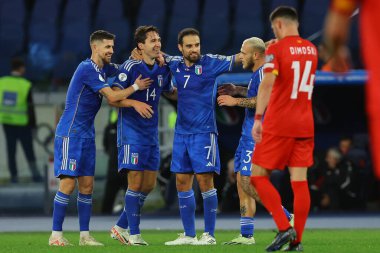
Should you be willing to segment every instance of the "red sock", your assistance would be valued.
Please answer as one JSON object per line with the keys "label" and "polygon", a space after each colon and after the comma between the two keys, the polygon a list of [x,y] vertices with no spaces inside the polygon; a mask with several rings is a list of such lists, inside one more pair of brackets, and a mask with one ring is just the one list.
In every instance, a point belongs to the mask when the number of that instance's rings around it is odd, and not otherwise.
{"label": "red sock", "polygon": [[294,197],[294,207],[293,205],[294,211],[295,220],[294,223],[294,228],[296,231],[297,235],[295,243],[297,243],[301,242],[304,229],[309,212],[310,206],[310,197],[308,185],[307,181],[292,181],[291,183],[293,191]]}
{"label": "red sock", "polygon": [[277,191],[270,181],[268,177],[264,176],[251,176],[251,183],[255,188],[258,194],[261,199],[263,204],[270,213],[271,213],[279,231],[286,231],[290,226],[287,218],[282,208],[281,203],[281,198]]}

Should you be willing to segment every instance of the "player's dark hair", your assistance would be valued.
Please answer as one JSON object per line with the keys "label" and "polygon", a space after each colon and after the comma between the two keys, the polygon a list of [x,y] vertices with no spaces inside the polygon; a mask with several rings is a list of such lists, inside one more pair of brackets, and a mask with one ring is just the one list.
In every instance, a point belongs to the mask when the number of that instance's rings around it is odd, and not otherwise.
{"label": "player's dark hair", "polygon": [[91,44],[95,41],[102,41],[103,39],[110,40],[115,40],[115,35],[109,32],[102,30],[98,30],[94,32],[90,35],[90,44]]}
{"label": "player's dark hair", "polygon": [[18,70],[23,67],[25,67],[25,64],[23,59],[19,58],[13,58],[11,61],[11,70],[13,71]]}
{"label": "player's dark hair", "polygon": [[298,16],[297,12],[294,8],[287,6],[280,6],[275,9],[275,11],[274,9],[270,15],[270,21],[272,22],[277,18],[285,18],[289,19],[293,21],[298,21]]}
{"label": "player's dark hair", "polygon": [[159,31],[157,27],[150,25],[152,26],[139,26],[136,30],[134,35],[134,39],[136,47],[138,48],[138,43],[145,43],[145,41],[147,37],[147,33],[152,32],[157,32],[155,33],[159,34]]}
{"label": "player's dark hair", "polygon": [[182,30],[181,30],[178,35],[178,44],[183,44],[183,38],[188,35],[195,35],[199,37],[200,37],[200,35],[199,31],[193,28],[186,28]]}

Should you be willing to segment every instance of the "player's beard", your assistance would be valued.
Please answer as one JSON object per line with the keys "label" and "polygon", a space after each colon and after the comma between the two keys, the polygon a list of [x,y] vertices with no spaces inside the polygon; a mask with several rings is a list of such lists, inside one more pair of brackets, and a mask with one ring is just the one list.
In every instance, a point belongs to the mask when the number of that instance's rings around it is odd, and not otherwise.
{"label": "player's beard", "polygon": [[192,54],[187,55],[189,56],[184,57],[185,59],[192,63],[196,63],[200,58],[200,54],[196,53],[192,53]]}
{"label": "player's beard", "polygon": [[104,64],[108,64],[111,63],[112,53],[109,58],[108,55],[104,55],[104,57],[102,57],[102,60]]}

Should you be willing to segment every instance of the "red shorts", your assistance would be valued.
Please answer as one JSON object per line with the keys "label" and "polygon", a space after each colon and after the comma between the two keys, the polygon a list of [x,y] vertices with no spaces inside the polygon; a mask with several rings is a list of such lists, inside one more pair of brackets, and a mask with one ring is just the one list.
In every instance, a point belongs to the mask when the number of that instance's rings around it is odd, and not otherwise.
{"label": "red shorts", "polygon": [[313,163],[314,137],[303,138],[287,137],[277,136],[266,133],[263,133],[262,142],[256,144],[252,157],[252,163],[253,163],[262,167],[269,170],[278,169],[283,170],[285,166],[292,167],[310,167]]}

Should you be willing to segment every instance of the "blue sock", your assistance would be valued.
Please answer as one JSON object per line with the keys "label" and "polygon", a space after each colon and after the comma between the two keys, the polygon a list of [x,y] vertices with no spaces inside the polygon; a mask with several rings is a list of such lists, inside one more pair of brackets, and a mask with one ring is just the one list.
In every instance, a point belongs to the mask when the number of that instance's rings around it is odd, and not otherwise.
{"label": "blue sock", "polygon": [[78,192],[77,203],[78,215],[79,219],[80,231],[89,231],[89,224],[91,215],[92,203],[92,194],[82,194]]}
{"label": "blue sock", "polygon": [[204,208],[204,214],[205,232],[207,232],[212,236],[214,236],[216,217],[216,215],[218,203],[217,194],[216,195],[217,190],[216,189],[212,189],[210,190],[202,193]]}
{"label": "blue sock", "polygon": [[59,191],[57,191],[57,192],[54,199],[53,206],[54,204],[53,217],[53,223],[52,230],[55,231],[62,231],[62,226],[65,216],[67,206],[68,206],[70,195],[67,195]]}
{"label": "blue sock", "polygon": [[250,217],[242,217],[240,218],[241,234],[242,236],[248,238],[252,237],[254,233],[254,218]]}
{"label": "blue sock", "polygon": [[193,190],[192,189],[186,192],[178,192],[178,197],[180,213],[182,221],[186,236],[194,237],[196,236],[195,229],[195,199]]}
{"label": "blue sock", "polygon": [[[118,220],[116,224],[118,226],[122,228],[127,229],[128,227],[128,220],[126,210],[124,205],[123,211],[120,215]],[[127,195],[127,190],[126,193]]]}
{"label": "blue sock", "polygon": [[140,201],[139,199],[140,210],[141,210],[143,206],[145,201],[148,194],[146,193],[140,192]]}
{"label": "blue sock", "polygon": [[284,207],[282,206],[284,212],[288,220],[290,221],[292,217],[291,213]]}
{"label": "blue sock", "polygon": [[139,205],[140,199],[140,192],[133,191],[129,189],[128,189],[126,194],[125,197],[125,208],[127,216],[131,235],[140,234],[139,223],[140,225],[140,203]]}
{"label": "blue sock", "polygon": [[117,222],[116,225],[122,228],[127,229],[128,227],[128,221],[127,214],[125,208],[125,206],[122,213],[121,213]]}

